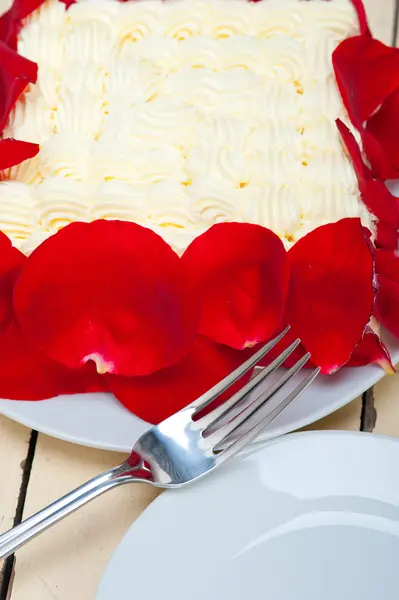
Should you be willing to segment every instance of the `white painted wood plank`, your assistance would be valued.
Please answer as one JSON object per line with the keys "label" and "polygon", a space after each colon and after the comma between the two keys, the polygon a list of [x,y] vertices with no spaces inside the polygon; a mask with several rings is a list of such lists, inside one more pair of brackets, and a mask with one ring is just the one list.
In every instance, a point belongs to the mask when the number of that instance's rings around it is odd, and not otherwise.
{"label": "white painted wood plank", "polygon": [[[40,536],[18,552],[14,583],[11,594],[11,600],[92,600],[102,573],[112,553],[131,524],[159,492],[145,484],[124,486],[108,492]],[[92,477],[114,466],[124,459],[123,455],[80,447],[40,435],[38,441],[27,497],[24,518]]]}
{"label": "white painted wood plank", "polygon": [[[0,488],[0,532],[6,531],[13,526],[22,480],[25,459],[27,455],[30,436],[30,430],[0,415],[0,479],[1,483]],[[4,587],[7,585],[3,578],[5,563],[3,562],[0,566],[0,593],[4,593]]]}
{"label": "white painted wood plank", "polygon": [[[349,430],[358,431],[360,428],[360,424],[362,405],[361,397],[358,398],[341,409],[319,421],[316,422],[311,425],[304,428],[300,431],[319,430]],[[320,399],[321,403],[323,400],[321,397]]]}
{"label": "white painted wood plank", "polygon": [[21,465],[25,459],[27,455],[30,436],[30,430],[0,415],[0,479],[1,483],[0,488],[0,532],[7,530],[13,525],[14,516],[22,478],[24,464]]}
{"label": "white painted wood plank", "polygon": [[[374,387],[374,405],[376,412],[376,422],[373,432],[377,433],[399,437],[399,374],[387,376]],[[396,367],[399,369],[399,365]]]}

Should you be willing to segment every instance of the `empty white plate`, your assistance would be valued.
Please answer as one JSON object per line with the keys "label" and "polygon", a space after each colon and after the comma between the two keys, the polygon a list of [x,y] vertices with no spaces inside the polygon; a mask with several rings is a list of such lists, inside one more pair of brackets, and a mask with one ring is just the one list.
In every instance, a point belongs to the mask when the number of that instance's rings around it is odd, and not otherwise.
{"label": "empty white plate", "polygon": [[399,444],[397,440],[367,434],[335,432],[311,432],[291,435],[274,441],[265,447],[251,449],[246,455],[190,487],[162,494],[134,524],[119,547],[106,570],[95,600],[132,600],[139,597],[148,600],[258,600],[397,600],[399,592]]}

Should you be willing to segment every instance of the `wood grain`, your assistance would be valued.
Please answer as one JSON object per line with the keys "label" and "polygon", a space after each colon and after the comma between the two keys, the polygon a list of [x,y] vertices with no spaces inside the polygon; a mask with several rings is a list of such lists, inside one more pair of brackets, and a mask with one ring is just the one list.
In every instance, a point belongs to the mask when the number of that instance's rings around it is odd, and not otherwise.
{"label": "wood grain", "polygon": [[[18,502],[20,496],[26,457],[27,457],[30,434],[30,430],[0,415],[0,479],[1,483],[0,488],[0,532],[5,531],[13,526],[17,510]],[[3,562],[0,566],[0,595],[3,588],[7,587],[12,568],[12,560],[7,562]]]}
{"label": "wood grain", "polygon": [[[46,532],[17,553],[15,577],[11,596],[12,600],[89,600],[93,597],[101,575],[113,551],[130,525],[157,495],[157,491],[149,485],[125,485],[107,493],[69,517],[52,529]],[[37,446],[24,513],[26,517],[96,475],[121,462],[125,457],[120,454],[79,447],[40,434]]]}
{"label": "wood grain", "polygon": [[[351,430],[355,431],[360,429],[362,405],[362,398],[358,396],[358,398],[341,409],[319,421],[316,422],[300,430],[302,431],[317,430]],[[322,403],[322,398],[320,400]]]}
{"label": "wood grain", "polygon": [[373,430],[374,433],[381,433],[386,435],[399,436],[399,374],[387,376],[374,386],[374,405],[376,413],[376,417],[375,426]]}

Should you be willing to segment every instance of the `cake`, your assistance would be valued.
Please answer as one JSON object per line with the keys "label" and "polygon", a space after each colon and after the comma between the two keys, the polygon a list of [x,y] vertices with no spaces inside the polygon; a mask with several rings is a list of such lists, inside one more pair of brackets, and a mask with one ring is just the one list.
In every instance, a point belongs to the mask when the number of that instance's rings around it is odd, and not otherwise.
{"label": "cake", "polygon": [[0,187],[0,228],[24,253],[30,253],[41,241],[70,222],[122,218],[154,229],[180,254],[194,238],[215,223],[230,221],[257,223],[274,231],[288,247],[317,226],[344,218],[361,216],[367,225],[368,216],[360,201],[356,177],[335,125],[336,119],[348,120],[334,77],[331,54],[342,40],[358,32],[358,17],[350,0],[264,0],[255,4],[242,0],[144,0],[136,2],[84,1],[68,7],[57,0],[48,0],[25,20],[18,39],[18,53],[39,64],[38,81],[19,98],[3,136],[40,144],[39,155],[4,174]]}
{"label": "cake", "polygon": [[[306,353],[307,364],[329,375],[342,367],[375,363],[392,372],[391,356],[380,337],[380,323],[399,339],[399,202],[386,186],[386,180],[399,179],[399,49],[389,48],[372,37],[361,0],[144,0],[121,2],[114,0],[16,0],[0,23],[0,398],[40,400],[64,394],[111,391],[125,407],[147,421],[159,422],[205,393],[287,325],[292,327],[283,340],[284,347],[296,340],[282,366],[300,365]],[[270,351],[261,364],[268,364],[277,355]]]}

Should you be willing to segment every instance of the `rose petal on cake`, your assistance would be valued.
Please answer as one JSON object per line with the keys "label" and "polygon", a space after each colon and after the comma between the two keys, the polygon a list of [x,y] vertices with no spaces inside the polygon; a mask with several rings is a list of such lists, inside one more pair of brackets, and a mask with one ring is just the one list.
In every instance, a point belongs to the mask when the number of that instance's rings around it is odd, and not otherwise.
{"label": "rose petal on cake", "polygon": [[72,223],[43,242],[29,257],[15,288],[14,305],[18,321],[39,347],[54,359],[71,368],[77,368],[90,360],[95,361],[99,373],[109,372],[124,375],[144,375],[178,362],[189,349],[196,335],[198,322],[198,307],[189,287],[181,260],[159,235],[146,228],[131,222],[115,221],[95,221],[91,223]]}
{"label": "rose petal on cake", "polygon": [[49,358],[32,344],[16,323],[12,321],[6,330],[0,333],[0,397],[5,399],[24,400],[41,400],[63,394],[82,393],[105,390],[105,383],[97,374],[97,380],[93,371],[89,371],[87,366],[77,370],[70,370]]}
{"label": "rose petal on cake", "polygon": [[399,257],[397,252],[383,249],[377,249],[375,256],[375,266],[378,289],[375,302],[374,313],[378,321],[383,325],[392,333],[399,338]]}
{"label": "rose petal on cake", "polygon": [[10,112],[18,98],[23,92],[29,83],[36,83],[38,68],[37,64],[21,56],[11,49],[4,43],[0,41],[0,132],[2,132],[7,122]]}
{"label": "rose petal on cake", "polygon": [[377,249],[375,253],[375,270],[377,275],[381,275],[399,284],[399,253],[383,249]]}
{"label": "rose petal on cake", "polygon": [[[105,376],[111,390],[122,404],[129,410],[144,420],[156,424],[173,414],[196,399],[240,365],[246,358],[242,352],[233,349],[216,343],[203,336],[198,336],[190,352],[177,364],[147,376],[135,377],[124,377],[112,375]],[[225,401],[238,387],[229,389],[229,394],[219,398],[213,406]]]}
{"label": "rose petal on cake", "polygon": [[369,168],[365,164],[363,160],[361,150],[353,134],[347,126],[339,118],[335,121],[345,147],[350,158],[358,180],[360,182],[366,179],[372,179],[372,174]]}
{"label": "rose petal on cake", "polygon": [[397,90],[387,98],[373,115],[368,120],[365,128],[367,133],[363,135],[363,142],[364,150],[368,157],[375,173],[382,179],[393,179],[399,177],[399,151],[397,141],[399,134],[399,91]]}
{"label": "rose petal on cake", "polygon": [[213,226],[192,242],[183,255],[182,260],[186,267],[191,284],[195,290],[201,306],[201,316],[199,332],[217,342],[239,349],[253,346],[260,342],[268,339],[281,328],[288,280],[288,264],[286,252],[280,239],[271,231],[258,225],[239,223],[222,223]]}
{"label": "rose petal on cake", "polygon": [[398,177],[398,172],[397,167],[393,164],[384,148],[376,138],[366,129],[359,129],[362,137],[362,142],[364,153],[370,165],[374,177],[382,181],[390,179],[394,179]]}
{"label": "rose petal on cake", "polygon": [[375,238],[374,243],[377,248],[382,249],[396,251],[399,247],[399,233],[397,229],[391,227],[391,226],[381,222],[377,222],[375,225]]}
{"label": "rose petal on cake", "polygon": [[375,246],[388,249],[395,249],[398,247],[399,235],[399,201],[387,188],[384,182],[375,180],[365,180],[359,183],[359,189],[362,200],[373,218],[375,238],[374,241]]}
{"label": "rose petal on cake", "polygon": [[17,26],[15,22],[12,17],[12,11],[11,9],[4,13],[0,17],[0,42],[4,42],[6,45],[15,50],[17,49]]}
{"label": "rose petal on cake", "polygon": [[393,374],[395,370],[388,350],[379,337],[369,326],[367,326],[361,340],[356,346],[349,360],[345,366],[362,366],[375,363],[379,365],[389,374]]}
{"label": "rose petal on cake", "polygon": [[67,9],[71,6],[76,3],[77,0],[60,0],[61,2],[65,4]]}
{"label": "rose petal on cake", "polygon": [[13,292],[16,281],[26,260],[26,258],[19,250],[12,246],[11,242],[6,235],[0,232],[0,279],[1,283],[0,288],[0,331],[8,326],[13,314]]}
{"label": "rose petal on cake", "polygon": [[14,138],[7,138],[0,141],[0,171],[2,171],[19,164],[37,155],[40,149],[39,145],[33,143],[12,139]]}
{"label": "rose petal on cake", "polygon": [[337,84],[343,101],[352,122],[355,126],[361,128],[363,124],[392,93],[399,88],[399,49],[390,47],[366,34],[349,38],[340,43],[332,55],[332,60]]}
{"label": "rose petal on cake", "polygon": [[376,238],[375,242],[377,246],[386,248],[395,249],[398,243],[399,215],[399,201],[387,188],[384,182],[374,178],[373,174],[369,168],[364,163],[359,145],[350,130],[338,119],[336,122],[338,128],[352,162],[357,178],[362,201],[374,219],[376,231]]}
{"label": "rose petal on cake", "polygon": [[394,229],[399,229],[399,199],[392,195],[384,183],[384,182],[376,180],[364,180],[359,183],[359,192],[360,190],[362,200],[370,213],[380,221],[389,225]]}
{"label": "rose petal on cake", "polygon": [[359,29],[361,34],[370,34],[368,24],[366,11],[362,0],[351,0],[357,14],[359,23]]}
{"label": "rose petal on cake", "polygon": [[373,258],[359,219],[355,218],[348,218],[337,222],[319,227],[299,240],[288,252],[291,270],[285,320],[291,325],[293,334],[301,339],[306,350],[311,353],[312,362],[322,368],[322,372],[328,374],[334,372],[348,361],[355,346],[361,338],[372,313],[374,300],[373,277]]}

